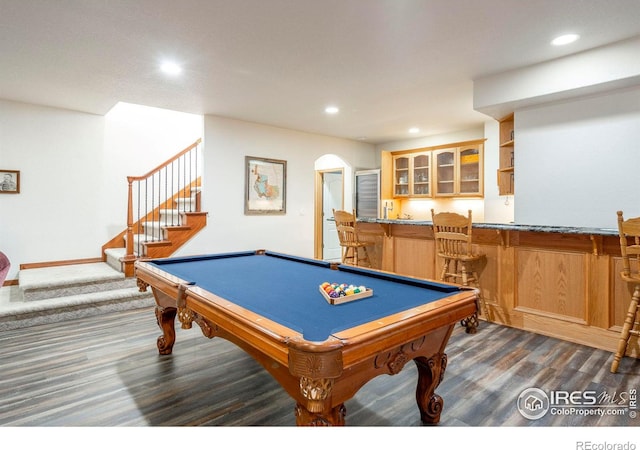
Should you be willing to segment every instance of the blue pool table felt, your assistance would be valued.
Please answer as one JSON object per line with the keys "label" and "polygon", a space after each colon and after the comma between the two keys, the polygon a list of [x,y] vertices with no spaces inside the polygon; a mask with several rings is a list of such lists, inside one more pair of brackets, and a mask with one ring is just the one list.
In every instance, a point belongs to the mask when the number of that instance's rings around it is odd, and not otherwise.
{"label": "blue pool table felt", "polygon": [[[340,270],[332,270],[326,262],[278,254],[273,252],[262,255],[250,252],[195,257],[177,258],[151,261],[157,268],[251,311],[299,332],[306,340],[320,342],[325,340],[334,333],[449,296],[460,290],[455,286],[412,279],[349,266],[340,266]],[[319,285],[326,281],[365,286],[373,290],[373,296],[351,302],[334,305],[329,304],[319,291]]]}

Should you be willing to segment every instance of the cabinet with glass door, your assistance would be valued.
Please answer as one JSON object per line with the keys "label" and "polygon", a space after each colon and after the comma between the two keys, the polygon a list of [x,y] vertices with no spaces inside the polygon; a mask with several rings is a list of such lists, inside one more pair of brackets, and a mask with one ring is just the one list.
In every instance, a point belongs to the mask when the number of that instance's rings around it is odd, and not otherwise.
{"label": "cabinet with glass door", "polygon": [[394,174],[394,197],[429,197],[432,195],[431,184],[431,152],[420,152],[394,156],[393,160]]}
{"label": "cabinet with glass door", "polygon": [[409,178],[410,172],[409,165],[410,159],[408,155],[402,156],[394,156],[393,161],[393,169],[394,173],[393,184],[393,191],[394,197],[406,197],[410,195],[410,185]]}
{"label": "cabinet with glass door", "polygon": [[411,156],[411,165],[412,169],[411,176],[411,185],[412,195],[418,197],[431,197],[431,152],[424,152],[412,155]]}
{"label": "cabinet with glass door", "polygon": [[434,151],[434,161],[436,178],[435,183],[435,196],[483,196],[483,144],[475,144],[465,146]]}
{"label": "cabinet with glass door", "polygon": [[434,151],[435,181],[435,196],[450,196],[455,195],[456,170],[457,154],[457,149],[453,148],[451,149],[445,149]]}
{"label": "cabinet with glass door", "polygon": [[458,193],[461,195],[467,195],[474,196],[483,194],[483,184],[482,169],[480,165],[482,161],[482,145],[474,145],[476,146],[461,147],[458,149],[459,161],[459,176]]}

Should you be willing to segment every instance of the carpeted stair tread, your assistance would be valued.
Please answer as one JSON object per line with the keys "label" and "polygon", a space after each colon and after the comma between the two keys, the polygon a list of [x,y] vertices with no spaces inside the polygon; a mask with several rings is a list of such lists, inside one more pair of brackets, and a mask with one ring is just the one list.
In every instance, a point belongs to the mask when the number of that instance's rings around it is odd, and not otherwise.
{"label": "carpeted stair tread", "polygon": [[155,304],[151,292],[141,292],[136,288],[117,289],[85,294],[74,295],[41,301],[29,302],[18,302],[14,305],[8,304],[0,310],[0,330],[17,329],[40,324],[60,322],[71,319],[96,315],[106,312],[119,311],[149,307]]}
{"label": "carpeted stair tread", "polygon": [[135,286],[135,280],[125,278],[124,274],[116,270],[107,263],[94,263],[23,270],[19,274],[19,284],[23,299],[25,302],[39,301],[82,294],[88,294],[110,290],[129,288]]}
{"label": "carpeted stair tread", "polygon": [[66,285],[77,285],[95,282],[113,280],[120,280],[125,278],[123,273],[117,271],[104,262],[96,263],[69,265],[21,270],[19,273],[19,284],[22,290],[48,288]]}
{"label": "carpeted stair tread", "polygon": [[153,320],[152,308],[155,303],[151,290],[140,292],[135,278],[126,278],[123,273],[104,263],[81,264],[21,270],[19,274],[19,285],[3,287],[0,293],[0,331],[26,328],[31,326],[49,323],[60,323],[74,319],[133,309],[150,308],[150,316]]}

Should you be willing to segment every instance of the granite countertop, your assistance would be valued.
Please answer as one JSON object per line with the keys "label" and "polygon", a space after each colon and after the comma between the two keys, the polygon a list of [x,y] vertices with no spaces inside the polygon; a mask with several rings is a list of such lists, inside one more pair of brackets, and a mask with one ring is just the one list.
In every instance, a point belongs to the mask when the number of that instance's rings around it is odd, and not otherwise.
{"label": "granite countertop", "polygon": [[[474,222],[472,227],[480,229],[491,229],[509,231],[523,231],[568,234],[598,235],[613,236],[618,236],[618,232],[617,228],[580,227],[568,226],[533,225],[509,223],[496,223]],[[383,219],[361,218],[357,221],[366,223],[395,224],[425,226],[433,226],[431,221],[400,219]]]}

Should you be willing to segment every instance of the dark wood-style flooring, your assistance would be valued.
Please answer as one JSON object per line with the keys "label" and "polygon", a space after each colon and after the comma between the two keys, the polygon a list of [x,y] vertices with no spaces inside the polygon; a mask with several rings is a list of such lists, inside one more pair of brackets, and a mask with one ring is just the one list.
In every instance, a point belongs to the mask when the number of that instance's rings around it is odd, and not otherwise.
{"label": "dark wood-style flooring", "polygon": [[[0,333],[0,425],[13,427],[36,426],[255,426],[295,426],[293,401],[265,370],[235,345],[218,338],[210,340],[202,336],[197,325],[191,330],[179,329],[173,355],[159,356],[155,346],[159,333],[152,308],[147,308]],[[547,416],[534,421],[523,418],[516,408],[516,399],[525,388],[536,387],[546,390],[592,390],[614,394],[640,388],[640,360],[624,357],[618,374],[610,374],[611,353],[510,328],[482,322],[478,334],[468,336],[458,325],[447,347],[449,361],[444,380],[436,392],[445,399],[440,427],[479,426],[639,426],[640,419],[623,416]],[[351,426],[420,426],[420,420],[415,398],[417,371],[411,362],[399,375],[379,377],[366,384],[347,405],[346,423]]]}

